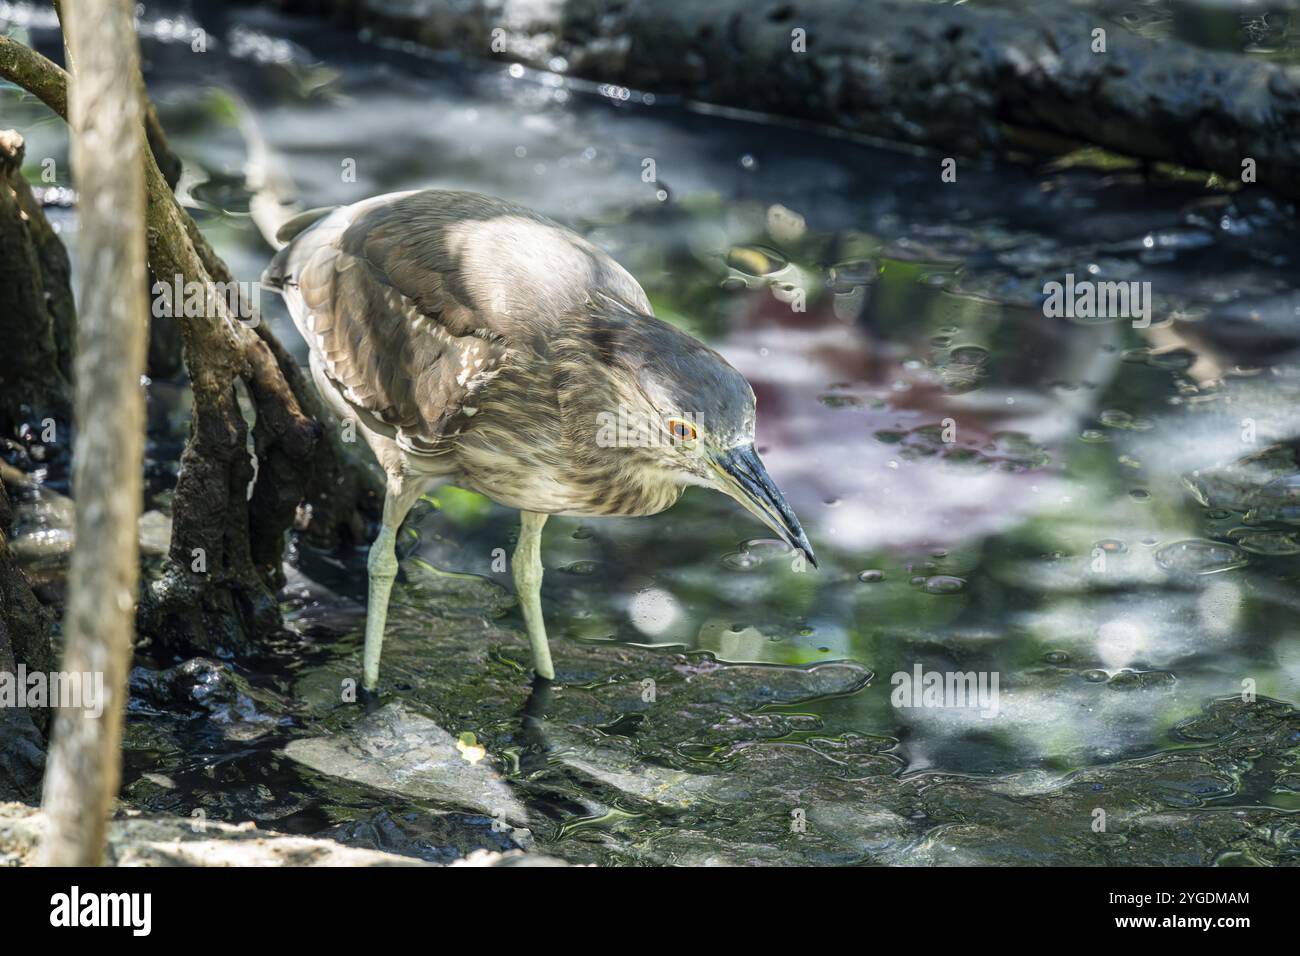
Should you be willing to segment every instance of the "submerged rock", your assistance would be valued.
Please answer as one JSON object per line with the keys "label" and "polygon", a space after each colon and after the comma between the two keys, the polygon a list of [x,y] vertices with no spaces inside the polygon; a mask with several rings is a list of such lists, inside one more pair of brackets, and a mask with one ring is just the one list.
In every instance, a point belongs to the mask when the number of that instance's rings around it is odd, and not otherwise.
{"label": "submerged rock", "polygon": [[1294,449],[1287,445],[1273,445],[1224,465],[1201,469],[1184,476],[1184,481],[1199,503],[1208,508],[1245,513],[1248,521],[1276,520],[1288,522],[1300,522],[1300,468],[1296,463]]}
{"label": "submerged rock", "polygon": [[468,808],[519,827],[527,827],[529,814],[491,765],[467,752],[464,743],[426,717],[410,712],[402,703],[393,703],[364,717],[341,735],[294,740],[284,749],[290,758],[316,771],[411,798]]}

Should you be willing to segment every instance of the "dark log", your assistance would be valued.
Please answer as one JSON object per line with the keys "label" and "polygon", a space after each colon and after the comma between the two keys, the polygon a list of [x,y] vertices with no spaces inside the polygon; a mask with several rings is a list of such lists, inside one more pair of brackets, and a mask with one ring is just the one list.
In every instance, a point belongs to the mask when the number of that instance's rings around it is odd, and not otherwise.
{"label": "dark log", "polygon": [[[898,0],[735,0],[683,3],[676,0],[562,0],[553,4],[513,4],[498,0],[275,0],[285,10],[332,16],[358,27],[475,57],[497,58],[592,80],[844,129],[850,132],[967,155],[1006,149],[1012,126],[1098,145],[1120,154],[1218,172],[1230,181],[1242,181],[1242,161],[1253,158],[1258,182],[1289,196],[1300,196],[1300,73],[1291,68],[1166,40],[1151,42],[1085,11],[1048,3],[1016,11]],[[1106,53],[1092,52],[1093,29],[1106,30]],[[803,31],[807,51],[794,50],[796,29]]]}

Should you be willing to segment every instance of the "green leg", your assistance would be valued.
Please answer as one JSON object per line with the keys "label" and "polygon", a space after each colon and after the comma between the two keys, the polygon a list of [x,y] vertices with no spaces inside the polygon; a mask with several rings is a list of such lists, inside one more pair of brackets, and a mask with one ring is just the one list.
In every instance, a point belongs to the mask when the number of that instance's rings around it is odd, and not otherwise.
{"label": "green leg", "polygon": [[404,519],[423,489],[424,481],[390,475],[384,504],[381,529],[371,547],[368,559],[369,586],[363,661],[363,687],[373,692],[377,687],[380,661],[390,593],[398,568],[395,548],[398,532]]}
{"label": "green leg", "polygon": [[532,650],[534,668],[537,675],[548,680],[554,680],[554,671],[540,603],[540,592],[543,574],[541,558],[541,533],[548,516],[544,514],[522,511],[520,536],[514,553],[512,564],[513,576],[521,606]]}

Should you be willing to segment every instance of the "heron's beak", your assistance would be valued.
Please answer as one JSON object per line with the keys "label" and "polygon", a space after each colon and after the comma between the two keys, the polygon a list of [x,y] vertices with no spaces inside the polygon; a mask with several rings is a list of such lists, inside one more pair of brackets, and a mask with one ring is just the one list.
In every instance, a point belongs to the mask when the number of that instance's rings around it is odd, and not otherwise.
{"label": "heron's beak", "polygon": [[725,492],[736,500],[792,547],[802,551],[815,568],[817,563],[810,544],[797,518],[784,497],[771,478],[752,445],[746,445],[711,454],[710,461],[722,484]]}

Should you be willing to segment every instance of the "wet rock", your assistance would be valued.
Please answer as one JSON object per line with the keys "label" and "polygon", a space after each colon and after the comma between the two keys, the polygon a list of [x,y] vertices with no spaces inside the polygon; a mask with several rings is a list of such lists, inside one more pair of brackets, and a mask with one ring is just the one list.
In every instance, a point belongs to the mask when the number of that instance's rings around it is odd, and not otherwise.
{"label": "wet rock", "polygon": [[284,750],[292,759],[316,771],[411,798],[471,809],[519,827],[527,827],[529,814],[488,760],[468,760],[455,737],[432,720],[408,710],[402,703],[392,703],[358,721],[344,732],[334,736],[294,740]]}
{"label": "wet rock", "polygon": [[[14,532],[11,543],[14,555],[24,565],[66,561],[74,546],[75,509],[71,499],[48,487],[26,479],[17,496],[14,508]],[[145,556],[165,555],[170,544],[171,519],[158,511],[153,510],[142,513],[138,524],[141,553]]]}
{"label": "wet rock", "polygon": [[1300,520],[1300,470],[1297,466],[1294,449],[1286,445],[1273,445],[1224,465],[1199,469],[1184,476],[1184,482],[1204,507],[1247,513],[1260,520]]}
{"label": "wet rock", "polygon": [[1237,544],[1245,551],[1255,554],[1274,557],[1300,554],[1300,539],[1297,535],[1283,532],[1253,531],[1241,531],[1230,535]]}
{"label": "wet rock", "polygon": [[140,666],[133,668],[129,677],[130,698],[127,710],[134,716],[156,716],[164,714],[188,716],[204,712],[215,724],[227,727],[227,733],[238,732],[244,739],[270,732],[282,723],[295,705],[271,691],[254,687],[229,665],[207,658],[194,658],[162,670],[153,670]]}
{"label": "wet rock", "polygon": [[529,831],[514,827],[496,818],[452,811],[434,810],[412,804],[358,814],[356,818],[319,832],[315,836],[336,841],[351,846],[414,857],[431,863],[450,864],[484,852],[503,853],[521,849],[531,836]]}
{"label": "wet rock", "polygon": [[399,591],[399,600],[389,614],[410,619],[435,612],[441,617],[498,617],[516,605],[514,593],[500,584],[478,575],[445,571],[417,557],[402,562],[402,573],[407,586]]}
{"label": "wet rock", "polygon": [[1175,683],[1176,678],[1173,673],[1166,671],[1143,671],[1125,670],[1111,676],[1107,682],[1108,687],[1115,690],[1146,690],[1162,688],[1168,688]]}

